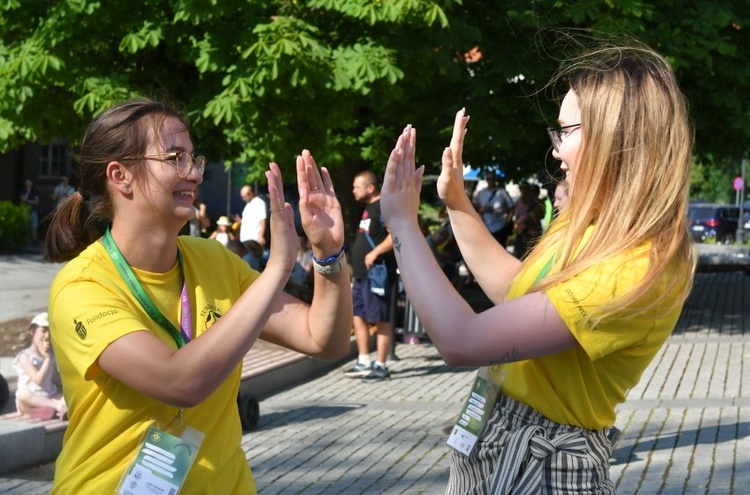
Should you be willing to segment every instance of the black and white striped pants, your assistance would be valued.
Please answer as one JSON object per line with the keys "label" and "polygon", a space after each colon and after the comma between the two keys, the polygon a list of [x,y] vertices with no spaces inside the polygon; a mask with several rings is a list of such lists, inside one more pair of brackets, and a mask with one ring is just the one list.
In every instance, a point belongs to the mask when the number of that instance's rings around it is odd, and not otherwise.
{"label": "black and white striped pants", "polygon": [[557,424],[524,404],[501,394],[498,398],[484,434],[469,457],[454,451],[452,455],[449,482],[446,495],[557,495],[561,494],[612,495],[616,493],[609,475],[609,462],[611,447],[604,430],[595,431]]}

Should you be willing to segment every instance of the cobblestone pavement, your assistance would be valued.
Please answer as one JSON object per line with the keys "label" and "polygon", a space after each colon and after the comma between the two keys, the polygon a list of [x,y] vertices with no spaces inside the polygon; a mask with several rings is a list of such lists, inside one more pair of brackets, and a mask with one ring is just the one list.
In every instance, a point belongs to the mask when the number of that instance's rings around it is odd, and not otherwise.
{"label": "cobblestone pavement", "polygon": [[[252,466],[260,494],[443,494],[447,479],[449,456],[444,429],[451,425],[473,376],[473,370],[448,368],[431,345],[398,345],[397,352],[402,359],[391,367],[393,380],[379,383],[366,383],[343,376],[346,365],[262,400],[259,429],[243,436],[242,445]],[[750,492],[750,394],[750,370],[743,361],[750,356],[750,338],[745,329],[750,323],[750,278],[740,273],[698,273],[694,290],[676,329],[618,411],[617,425],[624,433],[613,454],[611,473],[619,494],[742,494]],[[0,494],[32,494],[49,492],[53,468],[50,464],[0,478]]]}

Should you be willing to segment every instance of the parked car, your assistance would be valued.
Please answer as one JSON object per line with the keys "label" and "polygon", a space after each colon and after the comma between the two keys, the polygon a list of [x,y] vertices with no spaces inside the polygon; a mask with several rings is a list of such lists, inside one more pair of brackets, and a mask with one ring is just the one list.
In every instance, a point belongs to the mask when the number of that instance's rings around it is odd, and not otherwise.
{"label": "parked car", "polygon": [[689,207],[688,214],[688,223],[693,239],[697,242],[704,242],[709,239],[715,239],[715,242],[729,244],[734,243],[739,220],[739,207],[731,205],[703,204],[694,204]]}

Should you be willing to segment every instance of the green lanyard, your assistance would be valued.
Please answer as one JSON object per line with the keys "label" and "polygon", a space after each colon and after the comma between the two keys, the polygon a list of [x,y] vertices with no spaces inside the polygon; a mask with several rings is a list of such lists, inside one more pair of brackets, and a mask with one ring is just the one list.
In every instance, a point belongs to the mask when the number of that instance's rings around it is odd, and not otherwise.
{"label": "green lanyard", "polygon": [[[133,295],[152,319],[169,332],[179,348],[185,345],[192,337],[192,321],[186,283],[185,279],[181,293],[181,331],[177,329],[158,309],[145,292],[132,270],[114,241],[108,228],[102,239],[103,244],[118,271]],[[182,254],[178,247],[178,257],[184,278],[184,262]]]}
{"label": "green lanyard", "polygon": [[534,285],[538,284],[546,275],[551,268],[554,260],[554,255],[553,257],[549,259],[537,277],[534,283]]}

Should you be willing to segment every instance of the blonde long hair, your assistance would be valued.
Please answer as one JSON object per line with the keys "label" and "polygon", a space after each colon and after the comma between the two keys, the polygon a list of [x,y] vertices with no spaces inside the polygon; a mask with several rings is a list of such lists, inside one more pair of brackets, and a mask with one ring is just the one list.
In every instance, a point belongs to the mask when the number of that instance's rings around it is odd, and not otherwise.
{"label": "blonde long hair", "polygon": [[[565,80],[578,97],[581,113],[582,144],[567,207],[556,221],[557,225],[542,238],[525,263],[533,263],[553,253],[560,271],[547,277],[532,290],[540,291],[573,277],[590,267],[650,242],[650,264],[645,277],[631,290],[611,300],[599,313],[597,320],[616,314],[643,314],[650,311],[669,311],[674,308],[661,307],[665,299],[676,289],[680,295],[676,301],[680,306],[690,293],[696,260],[686,223],[693,133],[689,123],[686,100],[678,87],[675,76],[667,60],[645,45],[632,44],[628,46],[603,46],[573,60],[565,69],[558,72],[556,80]],[[648,304],[634,308],[629,307],[635,300],[655,288],[657,283],[660,294]],[[595,224],[593,235],[582,247],[581,240],[587,228]]]}

